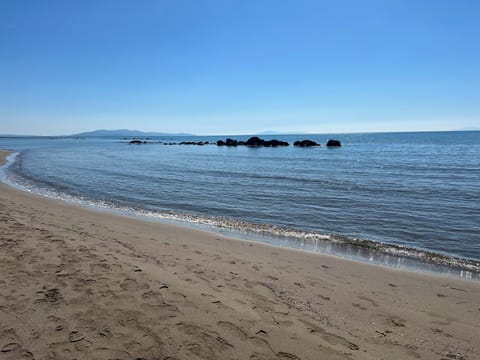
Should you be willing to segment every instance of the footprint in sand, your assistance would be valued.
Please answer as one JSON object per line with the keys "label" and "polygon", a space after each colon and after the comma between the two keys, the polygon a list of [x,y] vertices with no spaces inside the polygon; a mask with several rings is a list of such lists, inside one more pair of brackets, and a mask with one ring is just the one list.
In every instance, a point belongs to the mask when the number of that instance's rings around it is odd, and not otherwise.
{"label": "footprint in sand", "polygon": [[220,348],[224,349],[228,348],[232,348],[235,347],[226,340],[226,339],[219,336],[218,335],[215,339],[218,343],[219,345],[220,343]]}
{"label": "footprint in sand", "polygon": [[220,301],[218,300],[211,302],[216,305],[216,307],[220,310],[224,310],[229,311],[233,310],[232,308],[226,305]]}
{"label": "footprint in sand", "polygon": [[131,278],[127,278],[120,284],[120,288],[125,291],[143,289],[148,289],[150,286],[147,284],[141,284],[140,286],[136,280]]}
{"label": "footprint in sand", "polygon": [[[200,355],[206,355],[205,352],[224,352],[235,347],[225,338],[220,336],[217,332],[211,331],[203,327],[197,325],[185,323],[182,322],[177,324],[177,327],[180,331],[189,336],[192,343],[199,346],[193,348],[189,351],[196,350]],[[210,355],[205,358],[215,358],[214,356]]]}
{"label": "footprint in sand", "polygon": [[405,321],[403,319],[397,318],[393,318],[393,317],[391,318],[387,318],[387,322],[391,325],[395,326],[396,327],[405,327]]}
{"label": "footprint in sand", "polygon": [[329,344],[335,346],[340,345],[350,350],[359,350],[359,346],[353,343],[342,337],[328,332],[322,328],[308,321],[301,320],[307,327],[311,334],[315,334],[315,333],[319,334],[320,338]]}
{"label": "footprint in sand", "polygon": [[43,298],[36,299],[33,304],[44,304],[49,303],[53,305],[57,304],[63,300],[63,297],[60,292],[58,288],[53,288],[46,291],[40,291],[36,292],[39,294],[43,294]]}
{"label": "footprint in sand", "polygon": [[301,358],[293,354],[285,352],[280,352],[276,354],[277,357],[281,359],[296,360],[301,360]]}
{"label": "footprint in sand", "polygon": [[151,290],[147,292],[144,292],[141,296],[142,299],[147,301],[149,305],[160,305],[165,304],[165,301],[163,296],[160,292],[156,292],[156,291]]}
{"label": "footprint in sand", "polygon": [[266,340],[257,336],[253,336],[255,337],[249,337],[248,340],[250,343],[259,349],[264,353],[266,352],[271,353],[273,354],[274,352],[269,342]]}
{"label": "footprint in sand", "polygon": [[377,307],[379,306],[374,300],[364,296],[360,295],[359,297],[358,295],[358,298],[367,302],[371,304],[372,306]]}
{"label": "footprint in sand", "polygon": [[95,358],[100,359],[109,359],[128,360],[134,358],[129,352],[122,350],[113,349],[105,348],[97,348],[94,350]]}
{"label": "footprint in sand", "polygon": [[359,350],[359,346],[355,344],[350,342],[344,338],[330,333],[325,332],[325,333],[321,335],[322,339],[324,340],[331,345],[335,346],[336,345],[341,345],[351,350]]}
{"label": "footprint in sand", "polygon": [[69,334],[68,338],[69,342],[73,343],[81,341],[84,339],[84,336],[80,333],[77,331],[73,331]]}
{"label": "footprint in sand", "polygon": [[367,307],[360,305],[362,304],[356,303],[352,303],[353,306],[363,311],[366,311],[367,309]]}
{"label": "footprint in sand", "polygon": [[5,353],[13,352],[20,348],[21,346],[20,344],[12,342],[13,343],[8,343],[1,348],[0,352]]}
{"label": "footprint in sand", "polygon": [[230,322],[222,321],[218,321],[217,324],[221,329],[229,333],[235,337],[243,341],[247,339],[247,333],[243,329],[236,325]]}

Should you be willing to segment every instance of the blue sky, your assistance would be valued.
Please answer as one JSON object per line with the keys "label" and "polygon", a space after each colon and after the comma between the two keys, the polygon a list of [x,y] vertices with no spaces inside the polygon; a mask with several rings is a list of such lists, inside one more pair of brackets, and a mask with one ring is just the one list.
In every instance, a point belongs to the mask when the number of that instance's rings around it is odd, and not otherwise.
{"label": "blue sky", "polygon": [[349,0],[313,1],[227,0],[87,1],[0,0],[0,133],[55,135],[104,128],[129,128],[150,131],[187,132],[201,134],[253,133],[271,130],[281,132],[343,132],[429,130],[446,130],[480,126],[480,0]]}

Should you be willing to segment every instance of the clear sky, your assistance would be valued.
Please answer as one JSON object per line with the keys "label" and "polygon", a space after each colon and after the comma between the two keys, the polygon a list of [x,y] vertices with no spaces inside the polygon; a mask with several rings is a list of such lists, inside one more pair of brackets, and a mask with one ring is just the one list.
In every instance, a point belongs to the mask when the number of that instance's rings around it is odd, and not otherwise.
{"label": "clear sky", "polygon": [[94,1],[0,0],[0,133],[55,135],[104,128],[110,129],[127,128],[149,131],[182,132],[201,134],[253,133],[265,131],[292,132],[344,132],[460,129],[466,127],[480,127],[480,0],[237,0],[166,0],[144,1],[110,0]]}

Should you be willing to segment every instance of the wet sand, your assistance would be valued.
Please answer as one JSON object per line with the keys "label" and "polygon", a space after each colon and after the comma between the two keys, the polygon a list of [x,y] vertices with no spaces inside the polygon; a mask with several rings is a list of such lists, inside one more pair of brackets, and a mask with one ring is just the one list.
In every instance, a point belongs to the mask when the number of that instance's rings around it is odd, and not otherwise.
{"label": "wet sand", "polygon": [[6,150],[1,150],[0,148],[0,166],[5,164],[6,160],[6,159],[11,153],[10,151]]}
{"label": "wet sand", "polygon": [[22,192],[0,184],[0,355],[0,359],[426,359],[477,359],[480,352],[480,282],[388,269],[327,256],[232,239],[201,231],[139,220],[74,206]]}

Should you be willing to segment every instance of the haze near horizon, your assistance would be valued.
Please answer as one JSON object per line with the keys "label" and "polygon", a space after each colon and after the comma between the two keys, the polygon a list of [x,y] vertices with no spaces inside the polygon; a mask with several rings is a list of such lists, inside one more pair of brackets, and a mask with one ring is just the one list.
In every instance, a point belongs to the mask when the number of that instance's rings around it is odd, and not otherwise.
{"label": "haze near horizon", "polygon": [[110,129],[133,128],[145,131],[205,134],[248,134],[268,131],[307,133],[437,130],[480,128],[480,48],[477,44],[480,33],[480,2],[469,0],[453,2],[423,1],[269,1],[85,1],[78,3],[45,0],[33,2],[0,2],[0,134],[65,135],[103,128]]}

